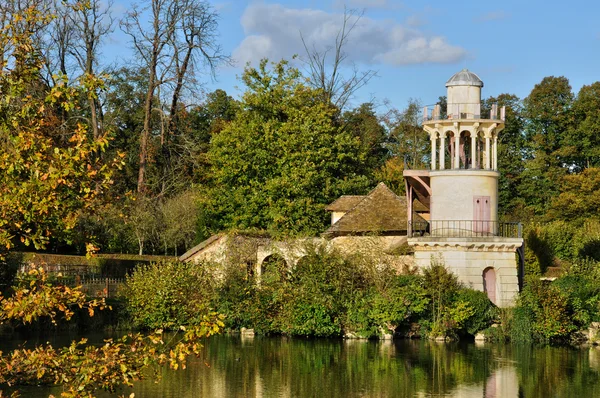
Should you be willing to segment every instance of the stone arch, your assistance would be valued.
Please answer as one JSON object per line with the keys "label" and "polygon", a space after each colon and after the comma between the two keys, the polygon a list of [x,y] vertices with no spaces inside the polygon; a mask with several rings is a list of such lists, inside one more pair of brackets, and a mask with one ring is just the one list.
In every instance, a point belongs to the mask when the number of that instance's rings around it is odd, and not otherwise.
{"label": "stone arch", "polygon": [[485,135],[483,131],[479,131],[476,136],[476,160],[475,164],[477,169],[483,169],[485,164],[484,158],[485,148]]}
{"label": "stone arch", "polygon": [[460,151],[459,156],[460,164],[460,168],[465,169],[470,168],[471,162],[471,153],[472,143],[471,139],[472,133],[470,130],[462,130],[459,135],[460,142],[459,145]]}
{"label": "stone arch", "polygon": [[499,292],[497,286],[497,279],[496,270],[492,267],[488,267],[484,269],[482,274],[484,291],[492,303],[496,304],[498,299],[498,294]]}
{"label": "stone arch", "polygon": [[281,255],[277,253],[271,253],[264,257],[264,258],[258,265],[258,269],[260,276],[262,280],[272,280],[270,281],[280,280],[288,276],[289,270],[289,266],[285,258]]}
{"label": "stone arch", "polygon": [[453,165],[455,154],[455,132],[452,130],[448,130],[444,132],[445,141],[444,156],[444,169],[450,169],[454,168]]}

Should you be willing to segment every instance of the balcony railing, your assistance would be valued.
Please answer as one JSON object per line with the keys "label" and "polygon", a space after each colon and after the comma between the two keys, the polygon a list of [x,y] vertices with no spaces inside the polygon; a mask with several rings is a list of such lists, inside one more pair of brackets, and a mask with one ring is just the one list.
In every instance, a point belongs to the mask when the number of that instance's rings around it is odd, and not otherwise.
{"label": "balcony railing", "polygon": [[440,106],[438,105],[431,109],[427,107],[423,107],[423,122],[445,120],[462,119],[481,120],[479,119],[505,121],[505,107],[498,108],[497,106],[493,106],[490,110],[482,112],[479,105],[473,112],[473,104],[452,104],[453,109],[449,109],[446,115],[442,116]]}
{"label": "balcony railing", "polygon": [[488,237],[522,238],[522,224],[517,222],[480,221],[478,220],[432,220],[428,222],[409,222],[409,236],[454,237],[459,238]]}

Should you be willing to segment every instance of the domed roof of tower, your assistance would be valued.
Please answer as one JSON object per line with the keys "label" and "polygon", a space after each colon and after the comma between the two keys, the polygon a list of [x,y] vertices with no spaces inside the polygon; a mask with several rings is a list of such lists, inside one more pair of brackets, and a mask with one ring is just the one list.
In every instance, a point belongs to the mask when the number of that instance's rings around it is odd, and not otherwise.
{"label": "domed roof of tower", "polygon": [[452,86],[476,86],[483,87],[483,82],[476,74],[472,72],[467,69],[462,69],[462,70],[453,75],[447,82],[445,86],[447,87]]}

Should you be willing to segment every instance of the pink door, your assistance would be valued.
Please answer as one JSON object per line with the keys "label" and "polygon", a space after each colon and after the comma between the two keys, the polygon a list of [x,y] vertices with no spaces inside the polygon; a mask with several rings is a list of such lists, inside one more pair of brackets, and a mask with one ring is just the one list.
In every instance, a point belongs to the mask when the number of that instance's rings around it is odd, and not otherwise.
{"label": "pink door", "polygon": [[473,207],[474,211],[473,220],[473,231],[478,232],[482,232],[489,233],[491,230],[490,225],[491,205],[489,196],[473,196]]}
{"label": "pink door", "polygon": [[484,269],[483,276],[484,291],[492,303],[496,304],[496,280],[495,271],[492,267]]}

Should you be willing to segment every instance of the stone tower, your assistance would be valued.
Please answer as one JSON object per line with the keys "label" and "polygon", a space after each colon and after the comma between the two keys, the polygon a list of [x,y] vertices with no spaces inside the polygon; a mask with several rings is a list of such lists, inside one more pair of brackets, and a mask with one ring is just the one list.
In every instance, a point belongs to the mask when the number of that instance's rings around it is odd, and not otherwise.
{"label": "stone tower", "polygon": [[[415,251],[415,262],[418,267],[428,266],[433,258],[439,259],[467,285],[486,292],[492,301],[500,306],[511,306],[519,287],[516,258],[515,254],[523,245],[520,223],[498,223],[498,163],[497,154],[498,136],[504,128],[504,107],[499,110],[495,104],[485,115],[481,109],[481,91],[484,84],[475,73],[463,69],[447,81],[447,109],[443,110],[438,104],[431,111],[426,107],[423,111],[423,128],[429,135],[431,143],[430,170],[404,170],[406,186],[409,224],[408,228],[409,244]],[[425,215],[426,223],[412,221],[414,200],[419,201],[429,209],[429,214]]]}

